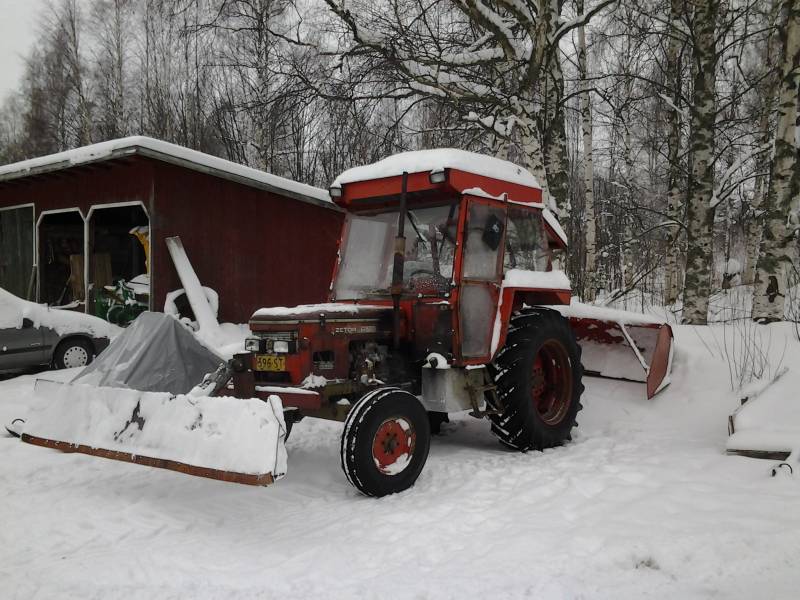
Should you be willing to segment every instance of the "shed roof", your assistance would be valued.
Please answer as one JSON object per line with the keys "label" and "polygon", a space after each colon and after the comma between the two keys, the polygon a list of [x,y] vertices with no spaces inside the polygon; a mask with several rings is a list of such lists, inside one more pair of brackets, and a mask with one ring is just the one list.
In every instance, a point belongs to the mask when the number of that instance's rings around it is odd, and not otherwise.
{"label": "shed roof", "polygon": [[230,161],[164,141],[142,136],[131,136],[6,165],[0,167],[0,182],[8,181],[60,170],[76,166],[134,155],[139,155],[223,178],[335,210],[339,210],[331,201],[327,190],[300,183]]}

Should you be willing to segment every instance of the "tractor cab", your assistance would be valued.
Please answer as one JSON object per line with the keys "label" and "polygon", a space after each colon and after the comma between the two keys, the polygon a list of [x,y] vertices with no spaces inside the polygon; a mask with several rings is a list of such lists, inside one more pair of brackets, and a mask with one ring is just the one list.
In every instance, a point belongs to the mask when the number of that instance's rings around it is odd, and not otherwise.
{"label": "tractor cab", "polygon": [[[390,158],[390,163],[352,169],[337,179],[331,188],[332,199],[348,212],[331,291],[332,302],[398,305],[400,319],[399,336],[423,355],[436,350],[456,365],[481,364],[490,361],[499,340],[494,339],[497,308],[501,304],[504,275],[511,271],[541,273],[551,270],[553,250],[567,247],[556,221],[541,203],[541,190],[533,176],[507,162],[482,156],[477,163],[472,153],[450,150],[407,153]],[[507,299],[514,304],[570,304],[569,286],[558,286]],[[433,165],[445,165],[420,170],[428,154]]]}

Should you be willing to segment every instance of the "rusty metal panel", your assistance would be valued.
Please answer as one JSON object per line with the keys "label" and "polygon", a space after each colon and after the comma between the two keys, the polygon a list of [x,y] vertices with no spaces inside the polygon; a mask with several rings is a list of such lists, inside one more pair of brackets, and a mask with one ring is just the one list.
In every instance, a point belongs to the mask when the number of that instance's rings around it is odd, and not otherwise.
{"label": "rusty metal panel", "polygon": [[194,466],[181,462],[138,455],[123,452],[91,447],[79,444],[74,444],[33,436],[23,433],[21,437],[22,441],[34,445],[59,450],[66,453],[80,453],[130,463],[171,470],[190,475],[220,480],[226,482],[260,486],[271,485],[274,481],[272,473],[251,474]]}
{"label": "rusty metal panel", "polygon": [[218,291],[220,298],[219,318],[224,321],[246,322],[254,311],[263,306],[286,306],[324,301],[328,294],[344,215],[340,212],[301,202],[219,178],[165,164],[157,164],[155,178],[155,235],[153,239],[153,292],[155,309],[161,309],[167,292],[181,287],[177,274],[165,250],[164,238],[179,234],[202,284]]}

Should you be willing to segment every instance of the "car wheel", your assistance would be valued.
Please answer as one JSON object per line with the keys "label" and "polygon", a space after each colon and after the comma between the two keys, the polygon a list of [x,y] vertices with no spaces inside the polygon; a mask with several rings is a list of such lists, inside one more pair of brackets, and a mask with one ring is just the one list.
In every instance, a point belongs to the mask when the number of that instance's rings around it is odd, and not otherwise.
{"label": "car wheel", "polygon": [[94,359],[94,350],[91,344],[87,340],[79,338],[68,338],[60,343],[57,347],[54,354],[53,362],[56,369],[83,367],[89,364]]}

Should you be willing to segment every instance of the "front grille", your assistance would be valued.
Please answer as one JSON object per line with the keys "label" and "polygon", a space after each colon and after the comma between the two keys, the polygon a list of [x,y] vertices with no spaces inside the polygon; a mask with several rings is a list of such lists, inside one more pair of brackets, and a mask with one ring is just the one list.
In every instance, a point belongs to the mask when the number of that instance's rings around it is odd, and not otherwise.
{"label": "front grille", "polygon": [[297,335],[296,331],[257,331],[252,333],[253,335],[262,339],[269,339],[275,341],[292,341],[296,339]]}

